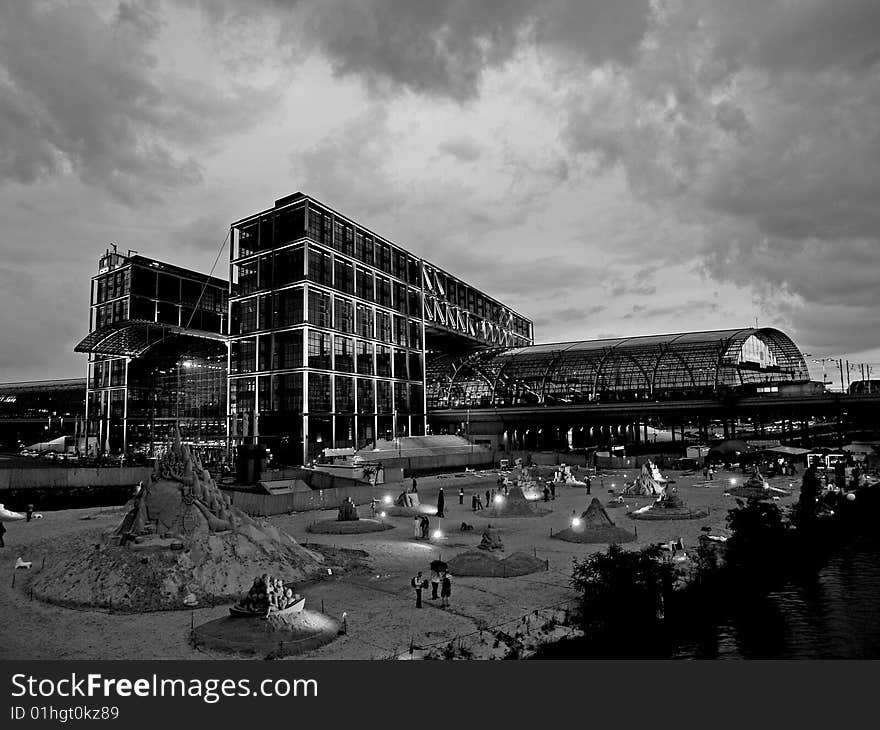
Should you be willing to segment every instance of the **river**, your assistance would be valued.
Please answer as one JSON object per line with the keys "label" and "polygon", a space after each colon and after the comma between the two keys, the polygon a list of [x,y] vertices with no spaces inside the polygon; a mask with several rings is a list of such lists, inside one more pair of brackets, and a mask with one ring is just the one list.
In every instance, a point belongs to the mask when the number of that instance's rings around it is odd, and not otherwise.
{"label": "river", "polygon": [[820,565],[812,566],[779,589],[762,596],[755,596],[731,603],[699,629],[698,636],[677,644],[672,656],[684,659],[859,659],[880,658],[880,537],[856,537],[848,544],[839,548]]}

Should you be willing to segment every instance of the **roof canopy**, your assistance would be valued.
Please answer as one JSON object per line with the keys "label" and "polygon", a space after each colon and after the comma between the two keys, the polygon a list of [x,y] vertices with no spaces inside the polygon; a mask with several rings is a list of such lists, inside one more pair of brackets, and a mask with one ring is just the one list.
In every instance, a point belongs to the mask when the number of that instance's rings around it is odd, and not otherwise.
{"label": "roof canopy", "polygon": [[172,337],[191,337],[221,341],[226,340],[223,335],[207,331],[186,328],[141,320],[124,320],[100,328],[91,333],[75,346],[74,351],[114,356],[137,358],[154,345]]}
{"label": "roof canopy", "polygon": [[428,364],[428,405],[432,409],[558,403],[579,403],[605,399],[638,399],[691,396],[712,396],[720,388],[753,383],[806,382],[810,377],[803,356],[789,337],[772,327],[739,329],[547,344],[516,348],[483,350],[462,356],[444,355]]}

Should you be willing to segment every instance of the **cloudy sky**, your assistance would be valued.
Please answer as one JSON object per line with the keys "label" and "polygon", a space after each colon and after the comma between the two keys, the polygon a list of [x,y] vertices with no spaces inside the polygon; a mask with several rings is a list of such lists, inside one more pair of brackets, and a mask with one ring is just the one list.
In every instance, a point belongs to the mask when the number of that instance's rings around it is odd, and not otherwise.
{"label": "cloudy sky", "polygon": [[759,325],[780,327],[815,359],[824,355],[880,365],[880,4],[875,0],[385,0],[56,2],[0,0],[0,308],[0,381],[80,376],[86,368],[72,347],[88,330],[88,280],[107,244],[208,272],[231,223],[296,190],[306,191],[402,246],[439,264],[534,319],[538,342]]}

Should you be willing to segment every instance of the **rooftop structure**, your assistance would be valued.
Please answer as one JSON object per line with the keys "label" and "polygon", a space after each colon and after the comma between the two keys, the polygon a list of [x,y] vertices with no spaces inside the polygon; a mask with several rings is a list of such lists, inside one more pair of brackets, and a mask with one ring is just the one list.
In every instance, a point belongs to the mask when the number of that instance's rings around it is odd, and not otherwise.
{"label": "rooftop structure", "polygon": [[739,329],[547,344],[507,349],[489,349],[461,356],[446,354],[430,360],[428,365],[427,396],[428,409],[519,406],[715,397],[720,390],[787,382],[807,382],[809,375],[804,358],[790,338],[779,330],[768,328]]}

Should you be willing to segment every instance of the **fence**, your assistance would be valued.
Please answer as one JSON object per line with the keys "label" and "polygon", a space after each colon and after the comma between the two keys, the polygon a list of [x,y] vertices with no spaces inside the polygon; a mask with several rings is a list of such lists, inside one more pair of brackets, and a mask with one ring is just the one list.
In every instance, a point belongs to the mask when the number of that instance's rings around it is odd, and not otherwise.
{"label": "fence", "polygon": [[223,489],[224,493],[228,495],[232,504],[250,515],[265,516],[304,511],[334,509],[339,507],[348,496],[357,504],[367,504],[375,494],[370,486],[358,486],[356,487],[342,487],[281,494],[263,494]]}

